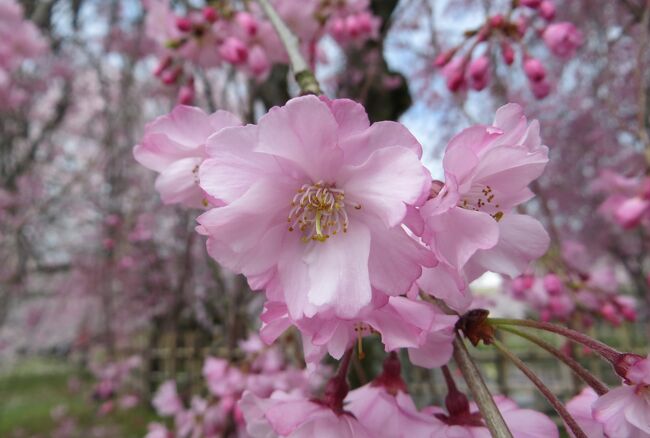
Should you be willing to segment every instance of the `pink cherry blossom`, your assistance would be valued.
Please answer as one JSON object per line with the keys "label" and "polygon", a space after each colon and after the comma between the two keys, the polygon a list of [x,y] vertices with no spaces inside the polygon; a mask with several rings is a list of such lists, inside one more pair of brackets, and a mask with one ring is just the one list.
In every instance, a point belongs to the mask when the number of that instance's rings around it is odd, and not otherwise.
{"label": "pink cherry blossom", "polygon": [[175,381],[167,381],[160,386],[153,398],[152,403],[160,416],[173,416],[180,412],[184,409],[182,402],[177,392]]}
{"label": "pink cherry blossom", "polygon": [[255,396],[249,392],[245,392],[240,403],[240,407],[246,421],[248,434],[254,438],[263,438],[275,436],[290,437],[318,437],[369,438],[373,436],[353,415],[347,412],[337,412],[323,403],[309,400],[299,395],[276,392],[267,399],[263,399]]}
{"label": "pink cherry blossom", "polygon": [[146,125],[144,135],[140,143],[134,147],[133,152],[135,159],[144,166],[160,173],[156,181],[156,188],[165,204],[179,203],[198,208],[206,203],[206,196],[198,184],[198,172],[199,166],[207,156],[205,144],[208,137],[226,127],[241,125],[239,119],[231,113],[220,111],[208,115],[198,108],[180,105],[176,107],[170,114],[162,116]]}
{"label": "pink cherry blossom", "polygon": [[625,374],[626,381],[623,385],[611,390],[599,398],[593,405],[592,410],[594,418],[603,425],[604,432],[611,437],[650,437],[650,354],[645,358],[638,358]]}
{"label": "pink cherry blossom", "polygon": [[204,364],[202,372],[208,387],[213,394],[222,397],[240,393],[244,387],[244,376],[240,370],[230,365],[228,361],[220,358],[208,357]]}
{"label": "pink cherry blossom", "polygon": [[412,363],[429,368],[440,366],[448,362],[452,353],[453,328],[457,320],[456,316],[446,315],[434,306],[423,301],[417,301],[402,297],[390,297],[385,304],[367,307],[354,319],[327,318],[323,317],[303,318],[293,322],[282,303],[268,303],[261,318],[264,323],[261,331],[262,337],[267,343],[273,342],[282,332],[291,325],[297,326],[303,337],[303,345],[305,349],[305,359],[310,362],[319,362],[327,351],[335,359],[340,359],[345,351],[356,342],[361,342],[361,338],[376,332],[380,335],[386,351],[391,351],[401,348],[407,348]]}
{"label": "pink cherry blossom", "polygon": [[[540,175],[548,160],[546,147],[542,145],[537,121],[528,124],[520,106],[510,103],[497,111],[494,126],[474,126],[463,131],[449,142],[443,162],[446,180],[444,188],[419,209],[426,223],[422,238],[432,249],[441,263],[427,272],[429,285],[443,282],[456,285],[455,290],[464,290],[463,282],[474,280],[487,269],[514,277],[526,269],[530,261],[542,255],[548,247],[549,237],[540,223],[530,216],[515,213],[513,208],[532,197],[528,184]],[[464,274],[454,273],[454,269],[464,270]],[[444,271],[437,268],[446,267]]]}
{"label": "pink cherry blossom", "polygon": [[583,37],[582,32],[576,28],[574,24],[569,22],[552,23],[544,30],[543,37],[545,43],[555,55],[561,58],[569,58],[574,55],[578,47],[582,45],[583,41]]}
{"label": "pink cherry blossom", "polygon": [[339,317],[352,318],[371,301],[371,287],[390,295],[405,293],[421,273],[421,264],[432,261],[401,227],[409,205],[421,203],[429,188],[430,178],[419,160],[422,147],[403,126],[394,122],[381,122],[370,125],[363,107],[349,100],[323,100],[311,95],[290,100],[285,106],[273,108],[255,125],[226,129],[210,138],[207,146],[210,157],[201,167],[199,173],[201,187],[211,196],[224,202],[226,206],[213,209],[198,218],[200,232],[208,235],[208,253],[229,269],[243,273],[258,287],[265,287],[273,281],[283,296],[292,318],[310,317],[330,309]]}
{"label": "pink cherry blossom", "polygon": [[[522,409],[513,401],[503,396],[497,395],[493,397],[504,419],[514,438],[559,438],[559,432],[554,422],[544,414],[530,409]],[[433,406],[425,408],[421,411],[430,415],[433,423],[438,426],[435,436],[448,437],[479,438],[489,438],[491,435],[484,423],[477,406],[471,402],[467,411],[453,413],[447,412],[441,408]]]}
{"label": "pink cherry blossom", "polygon": [[603,425],[593,418],[592,411],[592,407],[598,396],[592,388],[588,387],[583,389],[580,393],[570,400],[566,405],[567,410],[576,421],[582,430],[586,433],[589,438],[604,438],[606,437],[603,430]]}

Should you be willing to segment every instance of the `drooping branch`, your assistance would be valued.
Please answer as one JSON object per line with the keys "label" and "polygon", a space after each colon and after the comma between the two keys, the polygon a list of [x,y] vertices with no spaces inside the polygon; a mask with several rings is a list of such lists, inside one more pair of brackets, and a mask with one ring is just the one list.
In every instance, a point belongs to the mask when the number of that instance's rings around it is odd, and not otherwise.
{"label": "drooping branch", "polygon": [[607,386],[575,360],[539,337],[529,333],[510,327],[503,326],[500,329],[524,338],[537,345],[551,354],[571,368],[573,372],[592,388],[598,395],[602,395],[609,391],[608,390]]}
{"label": "drooping branch", "polygon": [[557,397],[549,389],[530,368],[527,367],[523,361],[513,354],[499,341],[495,339],[493,345],[516,366],[523,372],[526,376],[538,389],[570,428],[576,438],[587,438],[587,436]]}

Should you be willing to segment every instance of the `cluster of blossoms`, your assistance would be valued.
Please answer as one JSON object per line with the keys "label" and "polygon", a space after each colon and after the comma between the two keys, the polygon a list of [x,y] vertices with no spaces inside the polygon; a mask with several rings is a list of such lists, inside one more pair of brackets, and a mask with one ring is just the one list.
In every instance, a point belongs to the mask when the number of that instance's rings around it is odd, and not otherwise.
{"label": "cluster of blossoms", "polygon": [[635,322],[637,317],[636,304],[634,297],[620,293],[620,284],[612,268],[607,266],[597,266],[592,272],[586,273],[569,271],[555,272],[550,272],[540,276],[526,274],[516,278],[508,284],[508,291],[513,297],[530,305],[532,309],[538,313],[540,321],[579,321],[581,325],[586,328],[592,325],[596,319],[602,319],[617,327],[624,321]]}
{"label": "cluster of blossoms", "polygon": [[97,382],[93,389],[93,399],[100,403],[98,414],[105,415],[119,408],[125,410],[130,409],[139,404],[140,398],[137,394],[134,383],[135,379],[134,374],[141,366],[142,362],[140,357],[136,356],[132,356],[123,360],[102,365],[101,366],[96,364],[90,367]]}
{"label": "cluster of blossoms", "polygon": [[47,52],[48,48],[47,43],[36,26],[24,17],[22,6],[14,0],[2,0],[0,4],[0,109],[5,107],[10,108],[17,107],[27,97],[25,91],[16,86],[14,75],[25,60],[35,58]]}
{"label": "cluster of blossoms", "polygon": [[[489,436],[489,431],[485,426],[476,406],[469,403],[467,397],[457,389],[450,374],[445,369],[448,386],[448,394],[445,400],[445,409],[437,406],[428,406],[418,411],[400,374],[400,362],[395,353],[391,353],[385,360],[382,373],[369,383],[350,392],[344,377],[336,376],[329,381],[322,399],[306,398],[298,395],[276,392],[264,399],[249,393],[244,394],[240,406],[247,424],[247,432],[253,438],[291,436],[383,437],[432,437],[449,436],[468,437]],[[558,437],[558,431],[553,421],[541,413],[519,408],[514,401],[497,395],[496,400],[498,407],[515,437],[537,436]]]}
{"label": "cluster of blossoms", "polygon": [[162,173],[155,184],[165,202],[210,207],[199,219],[198,231],[207,236],[208,253],[223,266],[246,276],[252,289],[265,291],[266,299],[261,336],[269,344],[292,325],[301,331],[307,362],[317,362],[327,353],[338,359],[351,346],[365,336],[378,333],[387,351],[407,347],[412,363],[427,367],[440,366],[449,360],[456,316],[446,314],[422,297],[428,295],[438,298],[457,311],[466,311],[472,300],[466,284],[488,270],[515,277],[526,269],[530,261],[544,254],[548,245],[548,236],[537,219],[514,212],[516,206],[534,196],[526,186],[541,174],[548,159],[547,148],[540,143],[538,122],[528,123],[519,106],[510,104],[498,110],[494,126],[473,126],[450,140],[444,160],[446,182],[433,181],[420,160],[422,147],[402,125],[394,122],[369,123],[364,107],[351,101],[304,96],[290,100],[285,106],[273,108],[254,125],[241,126],[235,117],[222,111],[209,116],[195,108],[181,106],[147,126],[143,141],[133,151],[138,162]]}
{"label": "cluster of blossoms", "polygon": [[606,217],[626,229],[630,229],[640,226],[650,227],[650,177],[646,176],[636,177],[627,177],[610,170],[607,170],[602,172],[594,188],[606,194],[607,196],[600,208],[600,212]]}
{"label": "cluster of blossoms", "polygon": [[[273,64],[288,64],[288,57],[273,27],[255,3],[247,4],[247,10],[239,10],[229,2],[210,2],[203,9],[187,11],[182,15],[175,13],[166,0],[151,0],[147,3],[148,9],[146,28],[148,36],[159,44],[160,62],[154,73],[166,85],[179,85],[178,102],[182,104],[192,104],[195,95],[194,78],[191,65],[206,68],[228,64],[261,81],[268,75]],[[273,0],[271,3],[299,40],[303,52],[313,65],[318,59],[317,43],[326,35],[330,35],[341,45],[359,44],[378,35],[379,19],[370,13],[368,0],[314,1],[297,2],[292,0]]]}
{"label": "cluster of blossoms", "polygon": [[176,383],[170,380],[160,386],[153,400],[153,404],[160,417],[171,417],[173,421],[173,432],[161,423],[150,423],[147,438],[165,438],[169,437],[184,438],[214,438],[227,435],[228,431],[237,431],[238,436],[246,436],[244,418],[244,414],[241,409],[241,400],[251,397],[267,398],[278,391],[298,397],[306,397],[321,387],[329,370],[325,367],[317,367],[308,370],[297,368],[289,363],[277,346],[268,347],[255,335],[239,344],[245,358],[235,364],[221,358],[207,357],[203,367],[203,376],[209,393],[208,397],[193,396],[187,405],[177,391]]}
{"label": "cluster of blossoms", "polygon": [[572,57],[583,41],[582,33],[571,22],[561,22],[553,23],[556,13],[555,6],[552,0],[524,0],[512,2],[510,10],[504,14],[497,14],[487,17],[485,23],[475,30],[466,32],[466,37],[462,43],[441,53],[435,58],[434,66],[442,68],[448,90],[455,92],[469,88],[478,91],[483,90],[490,82],[491,68],[491,51],[498,46],[502,60],[508,67],[516,61],[516,47],[521,52],[519,56],[522,69],[528,80],[530,88],[536,98],[543,99],[551,92],[551,85],[547,78],[545,65],[540,60],[531,55],[526,47],[526,40],[532,35],[541,35],[544,42],[555,56],[565,60]]}

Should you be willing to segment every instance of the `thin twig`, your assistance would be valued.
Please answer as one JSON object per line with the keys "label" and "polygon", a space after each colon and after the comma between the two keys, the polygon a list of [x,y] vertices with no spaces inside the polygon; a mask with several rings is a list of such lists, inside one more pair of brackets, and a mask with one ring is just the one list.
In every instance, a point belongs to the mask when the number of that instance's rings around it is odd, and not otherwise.
{"label": "thin twig", "polygon": [[492,345],[493,345],[528,377],[543,395],[561,417],[573,433],[576,438],[588,438],[587,436],[561,402],[539,378],[532,370],[525,365],[523,361],[513,354],[499,341],[495,339]]}
{"label": "thin twig", "polygon": [[292,70],[295,78],[301,90],[302,94],[314,94],[318,95],[322,94],[319,84],[300,51],[299,41],[295,34],[291,31],[268,0],[256,0],[276,31],[287,52]]}
{"label": "thin twig", "polygon": [[568,339],[583,345],[593,350],[614,365],[620,358],[622,353],[605,344],[579,332],[556,324],[531,320],[508,319],[502,318],[489,318],[489,323],[498,326],[504,325],[509,326],[520,326],[533,328],[543,330],[561,335]]}
{"label": "thin twig", "polygon": [[506,326],[502,326],[498,328],[528,340],[551,354],[566,364],[578,376],[586,383],[593,388],[598,395],[602,395],[608,392],[608,387],[595,376],[592,374],[574,359],[544,340],[530,333]]}
{"label": "thin twig", "polygon": [[457,333],[453,343],[454,347],[453,356],[472,394],[474,400],[477,404],[485,422],[493,437],[506,438],[512,438],[512,435],[501,414],[479,371],[468,352],[464,343]]}

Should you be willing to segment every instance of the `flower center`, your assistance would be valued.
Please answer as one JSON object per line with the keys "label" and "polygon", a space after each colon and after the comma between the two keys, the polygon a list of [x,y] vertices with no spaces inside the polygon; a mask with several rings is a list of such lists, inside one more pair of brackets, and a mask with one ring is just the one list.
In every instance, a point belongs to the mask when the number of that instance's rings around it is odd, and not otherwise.
{"label": "flower center", "polygon": [[499,210],[500,206],[495,199],[495,195],[492,188],[489,186],[474,185],[470,190],[460,201],[458,205],[463,208],[476,211],[481,211],[489,213],[497,222],[501,220],[504,215],[503,211]]}
{"label": "flower center", "polygon": [[346,232],[349,223],[344,200],[345,196],[343,191],[321,181],[314,184],[305,184],[298,190],[291,203],[291,210],[288,216],[289,230],[299,229],[302,233],[301,240],[306,243],[312,240],[324,242],[332,235],[336,235],[339,231]]}

